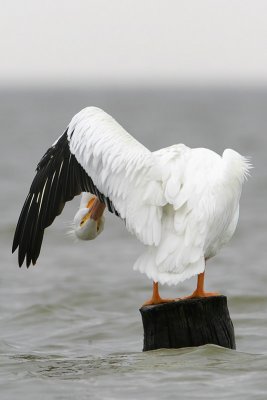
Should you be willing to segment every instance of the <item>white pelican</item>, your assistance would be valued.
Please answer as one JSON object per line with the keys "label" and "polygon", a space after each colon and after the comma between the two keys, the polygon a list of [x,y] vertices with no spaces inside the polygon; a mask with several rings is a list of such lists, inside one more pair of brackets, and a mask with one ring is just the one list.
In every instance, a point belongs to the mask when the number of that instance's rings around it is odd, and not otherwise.
{"label": "white pelican", "polygon": [[131,136],[108,114],[96,107],[87,107],[74,116],[66,130],[45,154],[37,166],[37,172],[21,212],[14,237],[13,252],[18,248],[18,262],[21,267],[26,257],[26,265],[35,264],[40,252],[44,231],[62,211],[66,202],[83,192],[81,207],[75,218],[77,236],[82,239],[94,239],[102,230],[104,225],[103,214],[105,207],[125,221],[126,228],[146,246],[146,252],[135,262],[134,269],[146,274],[153,282],[153,296],[146,304],[158,304],[172,299],[161,299],[158,289],[158,284],[176,284],[198,274],[197,288],[190,297],[199,297],[212,296],[218,294],[204,292],[204,273],[206,260],[214,256],[220,248],[230,240],[236,228],[239,214],[239,202],[242,185],[250,167],[248,160],[232,149],[225,150],[221,156],[210,150],[203,148],[189,148],[181,143],[155,152],[150,151]]}

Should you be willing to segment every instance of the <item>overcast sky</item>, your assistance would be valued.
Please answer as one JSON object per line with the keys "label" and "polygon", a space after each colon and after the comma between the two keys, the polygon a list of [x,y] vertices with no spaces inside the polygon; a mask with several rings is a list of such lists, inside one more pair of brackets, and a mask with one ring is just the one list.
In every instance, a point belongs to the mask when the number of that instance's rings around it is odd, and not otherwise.
{"label": "overcast sky", "polygon": [[45,84],[60,85],[87,84],[132,85],[153,84],[226,84],[267,84],[267,0],[25,0],[0,0],[1,9],[0,18],[0,84],[11,85]]}

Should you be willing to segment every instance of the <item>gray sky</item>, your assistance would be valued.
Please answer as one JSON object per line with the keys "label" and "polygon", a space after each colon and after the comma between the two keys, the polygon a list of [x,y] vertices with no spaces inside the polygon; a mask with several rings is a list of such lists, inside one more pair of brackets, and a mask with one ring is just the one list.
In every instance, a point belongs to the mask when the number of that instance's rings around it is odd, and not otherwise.
{"label": "gray sky", "polygon": [[49,84],[56,85],[91,84],[130,85],[141,84],[226,84],[267,84],[267,0],[41,0],[0,0],[1,9],[0,18],[0,48],[1,52],[0,73],[0,84],[8,85]]}

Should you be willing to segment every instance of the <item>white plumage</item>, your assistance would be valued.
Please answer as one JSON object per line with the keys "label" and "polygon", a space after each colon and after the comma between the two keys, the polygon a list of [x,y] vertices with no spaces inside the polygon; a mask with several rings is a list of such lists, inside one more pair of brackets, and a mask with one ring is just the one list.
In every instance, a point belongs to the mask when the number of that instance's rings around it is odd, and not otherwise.
{"label": "white plumage", "polygon": [[125,221],[127,229],[148,247],[145,252],[135,263],[134,269],[138,270],[157,282],[171,284],[175,284],[204,271],[205,260],[215,255],[222,246],[229,241],[235,231],[239,212],[239,200],[243,181],[249,168],[249,164],[246,159],[233,150],[225,150],[222,157],[207,148],[191,149],[181,143],[152,153],[132,137],[111,117],[99,109],[91,107],[83,110],[72,119],[68,130],[73,133],[70,149],[80,163],[90,175],[100,191],[111,199],[116,209]]}
{"label": "white plumage", "polygon": [[[202,148],[191,149],[183,144],[179,144],[154,152],[150,151],[131,136],[109,115],[99,108],[88,107],[77,114],[71,121],[66,132],[70,155],[74,157],[90,179],[96,191],[102,195],[102,201],[108,199],[121,218],[125,220],[126,228],[140,240],[147,247],[135,264],[133,268],[143,273],[156,282],[175,284],[204,271],[205,260],[215,255],[222,246],[229,241],[235,230],[238,219],[240,197],[242,185],[250,166],[246,159],[233,150],[227,149],[221,156],[210,150]],[[52,155],[41,160],[34,187],[40,214],[44,206],[37,194],[49,202],[49,195],[45,178],[37,178],[48,164],[58,157],[60,147],[65,140],[62,135],[50,150]],[[33,247],[30,243],[26,249],[22,247],[23,238],[22,227],[14,242],[14,248],[20,245],[23,249],[20,259],[20,265],[26,254],[28,263],[37,261],[36,255],[29,254]],[[63,172],[64,160],[54,174],[60,183]],[[81,228],[79,222],[82,213],[79,209],[80,217],[76,217],[76,232],[79,237]],[[90,195],[84,194],[82,208]],[[81,182],[79,191],[86,192],[85,187]],[[71,196],[76,195],[79,190],[75,189]],[[48,224],[40,224],[43,230]],[[28,200],[28,210],[32,207]],[[52,177],[51,186],[56,178]],[[61,210],[55,212],[55,217]],[[48,170],[53,170],[51,165]]]}

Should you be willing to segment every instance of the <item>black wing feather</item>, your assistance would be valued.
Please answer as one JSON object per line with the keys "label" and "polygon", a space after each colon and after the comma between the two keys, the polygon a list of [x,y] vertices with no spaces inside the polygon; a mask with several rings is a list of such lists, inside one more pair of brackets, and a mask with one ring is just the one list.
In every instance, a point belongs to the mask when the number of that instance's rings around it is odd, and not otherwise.
{"label": "black wing feather", "polygon": [[45,228],[52,224],[54,220],[62,211],[66,202],[71,200],[82,192],[89,192],[96,195],[103,202],[107,205],[109,211],[119,215],[109,198],[105,197],[97,188],[90,177],[79,163],[75,157],[70,151],[67,130],[51,148],[49,148],[40,161],[36,170],[36,175],[33,181],[21,212],[17,225],[14,237],[12,251],[13,253],[18,247],[18,258],[19,266],[21,266],[26,258],[26,264],[28,268],[31,263],[34,265],[39,257]]}

